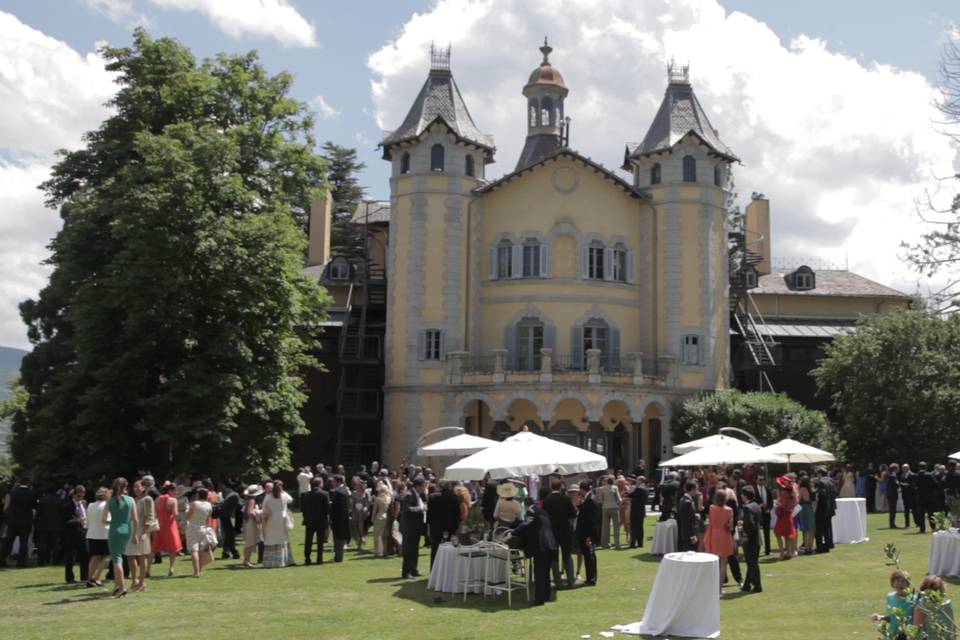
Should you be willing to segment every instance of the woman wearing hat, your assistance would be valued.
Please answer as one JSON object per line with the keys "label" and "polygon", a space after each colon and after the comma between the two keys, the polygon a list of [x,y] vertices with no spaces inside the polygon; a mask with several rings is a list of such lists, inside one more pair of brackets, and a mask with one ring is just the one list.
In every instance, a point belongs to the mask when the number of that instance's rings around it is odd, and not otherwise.
{"label": "woman wearing hat", "polygon": [[774,530],[780,549],[780,560],[790,560],[795,555],[797,531],[794,520],[794,509],[798,503],[797,490],[791,478],[785,475],[777,478],[776,482],[780,488],[776,500],[775,506],[776,522]]}
{"label": "woman wearing hat", "polygon": [[516,485],[509,481],[498,484],[497,491],[499,498],[494,511],[494,518],[498,526],[513,528],[519,524],[522,510],[520,502],[516,498],[518,494],[518,489]]}
{"label": "woman wearing hat", "polygon": [[244,491],[244,498],[243,517],[244,559],[243,566],[249,568],[254,566],[251,560],[252,553],[262,544],[261,511],[256,499],[265,492],[259,484],[251,484]]}
{"label": "woman wearing hat", "polygon": [[177,493],[176,484],[166,480],[161,488],[162,492],[156,501],[156,515],[158,527],[153,536],[152,549],[155,553],[168,554],[169,560],[168,577],[173,576],[175,563],[177,555],[182,548],[182,544],[177,519],[178,512]]}

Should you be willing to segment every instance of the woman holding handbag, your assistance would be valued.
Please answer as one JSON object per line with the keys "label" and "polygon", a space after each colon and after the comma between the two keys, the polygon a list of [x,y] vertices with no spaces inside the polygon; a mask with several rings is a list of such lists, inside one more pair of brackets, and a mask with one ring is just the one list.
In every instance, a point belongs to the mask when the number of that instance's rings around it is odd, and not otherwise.
{"label": "woman holding handbag", "polygon": [[208,489],[200,487],[197,491],[186,512],[187,528],[186,532],[187,546],[191,554],[193,566],[193,577],[202,577],[204,567],[214,560],[213,551],[217,544],[217,536],[209,524],[213,509],[213,505],[208,500]]}

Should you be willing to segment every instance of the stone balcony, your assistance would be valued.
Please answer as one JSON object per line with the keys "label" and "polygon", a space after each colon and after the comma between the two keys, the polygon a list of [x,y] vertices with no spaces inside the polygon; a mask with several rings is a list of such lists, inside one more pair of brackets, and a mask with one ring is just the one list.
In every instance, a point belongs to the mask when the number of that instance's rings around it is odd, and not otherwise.
{"label": "stone balcony", "polygon": [[625,387],[663,387],[675,385],[678,373],[677,358],[673,356],[664,356],[657,359],[652,371],[646,370],[642,353],[628,353],[622,356],[618,354],[605,356],[597,349],[587,349],[582,358],[572,358],[565,354],[554,354],[552,349],[544,347],[534,359],[525,366],[519,365],[507,349],[495,349],[490,354],[477,355],[463,351],[449,352],[446,359],[445,382],[449,385],[481,385],[546,384],[579,385],[590,384],[621,385]]}

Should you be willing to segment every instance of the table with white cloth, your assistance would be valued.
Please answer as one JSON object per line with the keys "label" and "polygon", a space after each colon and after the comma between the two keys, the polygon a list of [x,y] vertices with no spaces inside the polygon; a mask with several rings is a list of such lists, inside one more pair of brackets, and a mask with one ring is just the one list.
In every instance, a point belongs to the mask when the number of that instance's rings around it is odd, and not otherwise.
{"label": "table with white cloth", "polygon": [[660,565],[641,621],[613,627],[617,631],[634,635],[663,635],[704,638],[716,638],[720,636],[719,569],[719,558],[712,554],[693,552],[679,552],[665,555]]}
{"label": "table with white cloth", "polygon": [[654,533],[651,552],[652,555],[663,555],[677,551],[677,538],[678,532],[677,527],[677,523],[675,519],[670,519],[657,522]]}
{"label": "table with white cloth", "polygon": [[931,538],[931,546],[928,567],[928,574],[944,577],[960,576],[960,531],[952,529],[935,532]]}
{"label": "table with white cloth", "polygon": [[[450,543],[444,543],[439,546],[429,578],[427,588],[431,590],[449,593],[462,593],[462,586],[456,585],[455,581],[467,580],[468,574],[467,570],[468,564],[470,569],[469,575],[470,579],[483,581],[487,560],[485,556],[469,559],[461,557],[461,552],[465,553],[472,549],[480,549],[480,545],[470,546],[465,545],[455,546]],[[489,569],[491,573],[490,582],[498,583],[504,581],[505,571],[504,562],[491,562]],[[481,593],[483,586],[477,585],[472,588],[472,593]]]}
{"label": "table with white cloth", "polygon": [[837,544],[851,544],[868,541],[867,532],[867,521],[866,502],[865,498],[837,498],[836,503],[836,512],[832,519],[833,541]]}

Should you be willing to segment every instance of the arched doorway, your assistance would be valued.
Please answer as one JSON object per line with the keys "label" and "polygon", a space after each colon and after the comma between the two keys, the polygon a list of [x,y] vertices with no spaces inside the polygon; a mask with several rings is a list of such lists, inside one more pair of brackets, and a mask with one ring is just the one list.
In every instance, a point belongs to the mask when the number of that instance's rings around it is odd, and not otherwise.
{"label": "arched doorway", "polygon": [[494,420],[492,410],[489,404],[482,398],[468,400],[464,406],[462,416],[462,426],[467,434],[483,437],[488,437],[492,432],[494,425]]}

